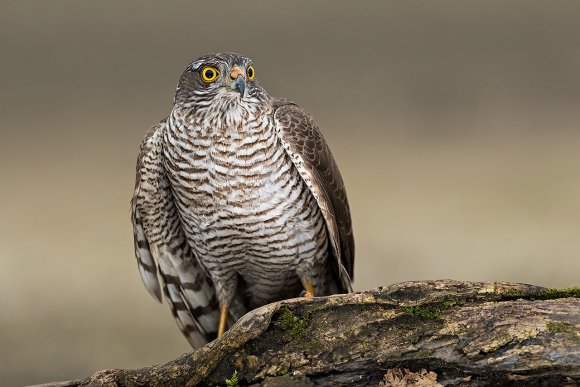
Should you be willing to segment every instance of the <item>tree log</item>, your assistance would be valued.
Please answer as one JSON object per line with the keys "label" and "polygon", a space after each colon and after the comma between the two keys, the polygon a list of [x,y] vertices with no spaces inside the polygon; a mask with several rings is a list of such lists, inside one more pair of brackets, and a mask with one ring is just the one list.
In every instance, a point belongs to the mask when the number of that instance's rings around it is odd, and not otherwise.
{"label": "tree log", "polygon": [[580,385],[580,288],[558,290],[529,285],[506,283],[476,283],[444,280],[401,283],[359,293],[307,299],[291,299],[267,305],[245,315],[220,338],[195,351],[165,364],[134,370],[101,370],[85,380],[43,385],[62,386],[185,386],[209,385],[304,386],[321,385],[325,386],[430,385],[470,386],[523,384],[528,385]]}

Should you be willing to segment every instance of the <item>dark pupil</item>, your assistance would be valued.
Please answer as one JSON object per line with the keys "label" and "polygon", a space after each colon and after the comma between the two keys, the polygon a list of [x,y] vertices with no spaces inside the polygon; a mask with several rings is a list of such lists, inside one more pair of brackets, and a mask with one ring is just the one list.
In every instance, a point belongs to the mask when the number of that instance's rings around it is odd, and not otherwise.
{"label": "dark pupil", "polygon": [[205,72],[206,79],[207,78],[213,78],[214,76],[214,71],[210,69],[207,69]]}
{"label": "dark pupil", "polygon": [[254,73],[253,68],[250,68],[248,71],[248,75],[249,77],[253,77]]}

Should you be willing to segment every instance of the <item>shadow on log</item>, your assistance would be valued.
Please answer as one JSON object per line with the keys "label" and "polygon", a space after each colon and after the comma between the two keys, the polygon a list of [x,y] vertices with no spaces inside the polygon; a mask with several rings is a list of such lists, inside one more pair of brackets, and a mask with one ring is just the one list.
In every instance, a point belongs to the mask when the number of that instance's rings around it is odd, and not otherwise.
{"label": "shadow on log", "polygon": [[501,283],[476,283],[445,280],[401,283],[360,293],[308,299],[292,299],[264,306],[245,315],[224,336],[200,349],[165,364],[134,370],[101,370],[85,380],[59,383],[50,386],[213,386],[217,385],[296,386],[369,386],[442,385],[465,386],[500,385],[577,385],[580,381],[580,288],[556,290],[521,284]]}

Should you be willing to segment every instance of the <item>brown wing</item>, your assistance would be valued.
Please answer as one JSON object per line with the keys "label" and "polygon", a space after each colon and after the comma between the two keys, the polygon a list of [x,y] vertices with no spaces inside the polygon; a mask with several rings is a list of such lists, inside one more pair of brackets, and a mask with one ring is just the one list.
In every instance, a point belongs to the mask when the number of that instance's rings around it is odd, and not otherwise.
{"label": "brown wing", "polygon": [[354,241],[349,207],[345,187],[337,165],[331,152],[320,130],[310,115],[303,109],[296,105],[285,100],[273,100],[274,118],[277,134],[286,151],[315,198],[321,210],[326,223],[334,256],[337,262],[339,279],[344,291],[352,291],[351,282],[353,278],[354,264]]}
{"label": "brown wing", "polygon": [[193,347],[198,347],[215,338],[218,321],[218,305],[214,289],[210,279],[206,276],[188,243],[182,228],[170,185],[163,166],[162,138],[165,123],[160,123],[149,130],[142,143],[137,161],[137,171],[135,190],[131,205],[136,257],[143,282],[148,291],[157,301],[161,302],[161,292],[160,279],[166,300],[178,325]]}

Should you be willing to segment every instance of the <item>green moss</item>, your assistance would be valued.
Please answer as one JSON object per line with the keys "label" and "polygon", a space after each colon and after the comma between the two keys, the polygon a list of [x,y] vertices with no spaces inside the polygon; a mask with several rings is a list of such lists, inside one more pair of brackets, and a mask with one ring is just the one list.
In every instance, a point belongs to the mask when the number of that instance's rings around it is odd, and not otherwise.
{"label": "green moss", "polygon": [[540,295],[542,299],[547,299],[570,298],[580,298],[580,286],[577,286],[564,289],[554,289],[556,288],[547,289],[541,292]]}
{"label": "green moss", "polygon": [[435,351],[433,349],[429,349],[423,348],[418,351],[415,356],[418,358],[428,358],[432,356]]}
{"label": "green moss", "polygon": [[566,298],[580,298],[580,287],[576,286],[571,288],[561,289],[556,289],[554,288],[542,290],[542,291],[533,293],[531,292],[513,291],[500,295],[504,299],[517,299],[540,300],[546,300]]}
{"label": "green moss", "polygon": [[234,372],[231,378],[225,380],[226,384],[227,387],[239,387],[239,381],[237,371],[234,371]]}
{"label": "green moss", "polygon": [[440,310],[418,305],[414,306],[405,306],[400,309],[405,313],[415,317],[418,317],[430,320],[436,320],[440,319],[441,314]]}
{"label": "green moss", "polygon": [[573,324],[566,322],[550,321],[546,323],[547,330],[551,332],[556,333],[562,334],[566,341],[564,345],[569,345],[574,346],[576,349],[580,343],[580,336]]}
{"label": "green moss", "polygon": [[420,339],[420,335],[415,333],[408,338],[408,342],[412,344],[416,344],[419,340]]}
{"label": "green moss", "polygon": [[442,304],[445,309],[449,309],[456,305],[456,302],[454,301],[446,300],[448,301],[444,301]]}
{"label": "green moss", "polygon": [[305,331],[309,321],[310,317],[309,313],[305,314],[303,318],[296,316],[293,312],[286,308],[278,318],[277,321],[281,326],[287,333],[290,338],[295,342],[300,343],[304,340],[305,336]]}
{"label": "green moss", "polygon": [[567,333],[571,333],[573,332],[573,328],[571,324],[564,322],[559,322],[549,321],[546,325],[547,329],[551,332]]}
{"label": "green moss", "polygon": [[456,335],[460,335],[466,332],[467,332],[467,326],[464,324],[458,324],[453,331],[453,334]]}

